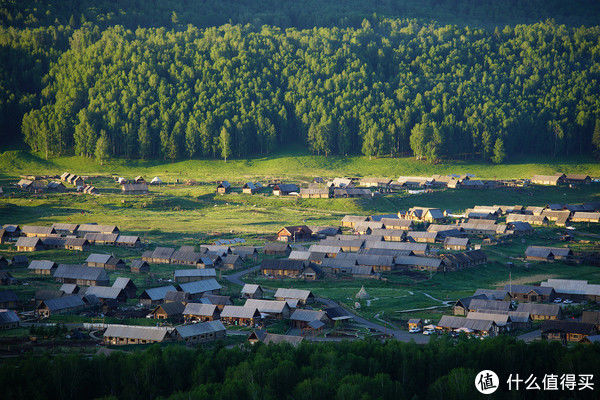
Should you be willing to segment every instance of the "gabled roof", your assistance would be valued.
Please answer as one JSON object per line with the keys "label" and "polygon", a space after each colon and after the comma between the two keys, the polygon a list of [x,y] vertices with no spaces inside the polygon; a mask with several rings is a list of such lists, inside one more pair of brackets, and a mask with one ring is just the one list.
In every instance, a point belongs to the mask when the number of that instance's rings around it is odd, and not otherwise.
{"label": "gabled roof", "polygon": [[139,236],[123,235],[119,235],[116,240],[116,243],[121,244],[135,244],[140,240]]}
{"label": "gabled roof", "polygon": [[217,305],[212,304],[194,303],[187,303],[183,312],[184,315],[207,316],[212,316],[216,313]]}
{"label": "gabled roof", "polygon": [[438,268],[441,264],[442,260],[438,258],[425,257],[413,256],[396,256],[395,259],[395,263],[399,265],[411,265],[428,267],[433,268]]}
{"label": "gabled roof", "polygon": [[152,253],[152,257],[150,258],[157,259],[170,259],[173,254],[176,250],[173,248],[161,247],[157,247]]}
{"label": "gabled roof", "polygon": [[308,300],[312,293],[310,290],[293,289],[285,288],[278,288],[274,296],[275,298],[296,299],[304,301]]}
{"label": "gabled roof", "polygon": [[334,253],[336,254],[342,251],[340,246],[324,245],[318,245],[314,244],[316,245],[311,245],[308,251],[311,253]]}
{"label": "gabled roof", "polygon": [[81,280],[94,280],[99,281],[108,280],[108,274],[103,268],[74,265],[60,264],[55,271],[53,275],[56,278],[78,279]]}
{"label": "gabled roof", "polygon": [[53,269],[57,267],[57,265],[55,262],[48,260],[33,260],[28,267],[28,269],[33,270],[49,270]]}
{"label": "gabled roof", "polygon": [[169,285],[167,286],[159,287],[147,289],[143,292],[140,298],[146,297],[154,301],[158,300],[162,300],[164,299],[167,292],[172,291],[176,291],[176,289],[173,285]]}
{"label": "gabled roof", "polygon": [[304,269],[305,262],[302,260],[278,259],[264,259],[261,264],[261,269],[289,270],[293,270],[300,271]]}
{"label": "gabled roof", "polygon": [[573,333],[585,335],[592,335],[596,333],[596,329],[594,325],[588,323],[572,321],[555,321],[552,320],[548,321],[544,321],[541,328],[542,332],[552,332]]}
{"label": "gabled roof", "polygon": [[516,312],[525,312],[531,315],[539,315],[554,316],[558,316],[560,312],[560,305],[556,304],[551,304],[529,303],[520,303],[517,308]]}
{"label": "gabled roof", "polygon": [[115,225],[107,225],[87,224],[80,224],[76,232],[104,233],[115,233],[119,232],[119,228]]}
{"label": "gabled roof", "polygon": [[204,322],[186,325],[181,325],[176,327],[175,329],[179,336],[185,339],[185,338],[192,337],[203,334],[225,331],[226,329],[222,322],[218,320]]}
{"label": "gabled roof", "polygon": [[215,290],[221,289],[223,287],[214,279],[205,279],[207,280],[202,280],[185,283],[179,284],[178,286],[182,291],[190,293],[192,295],[198,294]]}
{"label": "gabled roof", "polygon": [[122,277],[118,277],[114,282],[112,286],[116,288],[119,288],[124,289],[129,285],[133,285],[134,288],[136,286],[130,278]]}
{"label": "gabled roof", "polygon": [[600,296],[600,284],[589,284],[588,281],[582,280],[556,279],[549,279],[545,282],[541,282],[541,286],[545,287],[554,288],[555,291],[559,293],[570,294],[593,295]]}
{"label": "gabled roof", "polygon": [[480,295],[484,295],[487,299],[492,300],[501,300],[505,298],[508,292],[504,290],[481,289],[477,289],[474,294],[474,296]]}
{"label": "gabled roof", "polygon": [[517,285],[513,284],[511,285],[505,285],[503,289],[510,293],[518,293],[525,294],[529,293],[533,291],[539,295],[543,295],[548,296],[552,294],[554,288],[541,286],[525,285]]}
{"label": "gabled roof", "polygon": [[78,285],[76,284],[68,284],[66,283],[61,285],[60,290],[66,294],[74,294],[74,292],[78,289]]}
{"label": "gabled roof", "polygon": [[154,309],[153,313],[157,313],[160,309],[161,310],[167,315],[167,317],[171,316],[180,315],[182,314],[185,308],[185,305],[181,302],[173,301],[175,302],[167,302],[162,304]]}
{"label": "gabled roof", "polygon": [[447,237],[446,238],[444,242],[444,245],[451,246],[467,246],[469,243],[469,239],[467,238]]}
{"label": "gabled roof", "polygon": [[70,296],[66,296],[48,299],[41,301],[49,310],[54,312],[62,310],[81,307],[85,307],[85,304],[79,295],[71,295]]}
{"label": "gabled roof", "polygon": [[20,320],[18,316],[14,311],[5,309],[1,309],[0,312],[0,324],[18,323]]}
{"label": "gabled roof", "polygon": [[469,305],[469,309],[474,309],[472,310],[491,312],[491,311],[498,312],[503,312],[507,313],[510,308],[510,302],[506,301],[493,300],[481,299],[472,299]]}
{"label": "gabled roof", "polygon": [[56,232],[52,227],[26,225],[22,226],[21,231],[26,234],[43,235],[48,235],[55,234]]}
{"label": "gabled roof", "polygon": [[321,320],[327,317],[326,312],[322,311],[303,309],[296,309],[290,317],[290,320],[297,321],[309,322],[317,320]]}
{"label": "gabled roof", "polygon": [[255,308],[251,308],[242,306],[238,306],[226,305],[223,309],[220,314],[221,318],[242,318],[246,319],[259,318],[261,313]]}
{"label": "gabled roof", "polygon": [[286,301],[269,300],[251,299],[247,299],[243,307],[254,308],[258,309],[260,313],[275,314],[282,314],[286,309],[290,309]]}
{"label": "gabled roof", "polygon": [[174,270],[174,278],[191,277],[197,277],[216,278],[216,270],[213,268],[204,268],[202,269],[188,269]]}
{"label": "gabled roof", "polygon": [[261,286],[257,284],[244,284],[243,288],[241,289],[241,293],[244,294],[252,294],[256,293],[256,291],[260,289],[262,290]]}
{"label": "gabled roof", "polygon": [[446,328],[454,329],[465,328],[474,331],[487,331],[491,330],[494,325],[494,321],[490,320],[474,319],[452,316],[444,315],[438,323],[438,326]]}
{"label": "gabled roof", "polygon": [[132,339],[137,339],[161,342],[168,336],[168,332],[167,328],[159,327],[135,326],[131,325],[109,325],[103,336],[106,337],[114,337]]}
{"label": "gabled roof", "polygon": [[116,264],[119,261],[114,256],[107,254],[101,254],[91,253],[86,260],[87,264],[88,263],[107,264],[112,263]]}
{"label": "gabled roof", "polygon": [[23,236],[18,238],[16,243],[15,246],[18,247],[35,247],[41,245],[42,243],[39,237],[23,237]]}
{"label": "gabled roof", "polygon": [[121,294],[123,289],[118,287],[96,286],[89,286],[85,291],[85,295],[94,295],[100,299],[109,299],[116,300]]}
{"label": "gabled roof", "polygon": [[366,248],[378,248],[382,249],[403,250],[407,250],[415,252],[426,252],[429,248],[428,243],[417,243],[399,242],[367,241],[364,246]]}
{"label": "gabled roof", "polygon": [[312,252],[308,251],[292,250],[289,255],[288,258],[294,260],[304,260],[302,261],[309,260],[311,253]]}

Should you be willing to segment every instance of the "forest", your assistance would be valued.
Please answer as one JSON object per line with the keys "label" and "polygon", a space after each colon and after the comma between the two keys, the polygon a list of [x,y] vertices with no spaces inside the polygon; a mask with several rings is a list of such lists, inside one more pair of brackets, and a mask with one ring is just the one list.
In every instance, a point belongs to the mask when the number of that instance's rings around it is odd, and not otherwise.
{"label": "forest", "polygon": [[[4,61],[0,67],[0,141],[6,145],[21,141],[47,157],[71,154],[102,158],[112,157],[173,160],[191,158],[240,158],[269,154],[290,143],[303,143],[311,153],[322,155],[411,156],[429,160],[469,158],[499,163],[518,155],[557,157],[585,154],[600,146],[600,28],[592,15],[596,2],[578,1],[565,10],[563,2],[482,2],[478,7],[468,1],[436,1],[434,19],[448,22],[463,9],[477,9],[464,15],[488,13],[487,23],[498,22],[495,17],[512,15],[515,22],[556,15],[587,22],[590,26],[575,26],[550,20],[529,24],[479,27],[397,17],[426,9],[411,1],[375,2],[381,15],[370,15],[353,0],[336,7],[326,1],[316,20],[311,20],[306,10],[315,10],[316,2],[282,2],[260,13],[255,1],[242,1],[230,15],[223,4],[207,2],[201,12],[199,3],[181,1],[135,2],[26,2],[5,1],[0,16],[0,55]],[[295,12],[303,3],[305,12]]]}
{"label": "forest", "polygon": [[296,348],[286,345],[250,345],[229,349],[221,347],[191,350],[180,347],[155,345],[146,350],[130,353],[116,352],[108,356],[87,357],[82,355],[32,356],[6,360],[0,366],[0,385],[3,389],[3,399],[44,399],[79,400],[99,398],[139,399],[166,398],[176,400],[192,399],[223,400],[252,399],[337,400],[468,399],[478,398],[474,388],[474,376],[482,369],[492,369],[501,378],[501,386],[494,398],[520,399],[525,398],[560,398],[581,399],[592,398],[596,391],[507,391],[506,379],[510,373],[528,377],[532,374],[541,380],[544,374],[593,374],[598,377],[600,348],[597,344],[565,347],[557,343],[539,342],[529,345],[505,336],[485,341],[461,339],[455,344],[449,339],[437,339],[425,346],[394,341],[385,342],[367,341],[335,343],[304,343]]}

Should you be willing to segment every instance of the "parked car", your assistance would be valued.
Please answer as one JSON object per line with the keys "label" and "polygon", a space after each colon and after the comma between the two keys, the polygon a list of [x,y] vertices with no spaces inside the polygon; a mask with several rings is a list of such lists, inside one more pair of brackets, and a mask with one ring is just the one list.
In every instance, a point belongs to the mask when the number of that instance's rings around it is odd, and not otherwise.
{"label": "parked car", "polygon": [[418,333],[422,330],[419,328],[411,328],[410,330],[409,328],[409,333]]}
{"label": "parked car", "polygon": [[557,303],[561,303],[562,301],[562,299],[561,298],[557,298],[552,302]]}
{"label": "parked car", "polygon": [[574,302],[571,300],[567,299],[563,301],[563,304],[571,304]]}
{"label": "parked car", "polygon": [[426,335],[431,335],[435,334],[435,331],[431,329],[427,329],[423,331],[423,334]]}

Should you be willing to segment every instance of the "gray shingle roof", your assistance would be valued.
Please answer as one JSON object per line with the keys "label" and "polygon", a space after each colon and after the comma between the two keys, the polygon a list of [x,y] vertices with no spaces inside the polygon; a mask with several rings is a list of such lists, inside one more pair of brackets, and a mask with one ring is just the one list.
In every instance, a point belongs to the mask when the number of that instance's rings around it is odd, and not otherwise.
{"label": "gray shingle roof", "polygon": [[161,342],[168,336],[168,332],[167,328],[159,327],[148,327],[128,325],[109,325],[103,336],[106,337],[113,337],[131,339],[137,339]]}
{"label": "gray shingle roof", "polygon": [[5,324],[21,322],[17,314],[12,310],[2,309],[4,310],[0,310],[0,324]]}
{"label": "gray shingle roof", "polygon": [[518,306],[516,311],[519,312],[529,313],[531,315],[539,315],[554,316],[558,316],[560,311],[560,305],[556,304],[550,304],[528,303],[520,303]]}
{"label": "gray shingle roof", "polygon": [[55,262],[48,260],[33,260],[28,267],[28,269],[33,270],[50,270],[58,266]]}
{"label": "gray shingle roof", "polygon": [[290,317],[291,320],[298,321],[309,322],[323,319],[327,314],[323,311],[312,310],[302,309],[296,309]]}
{"label": "gray shingle roof", "polygon": [[304,301],[307,301],[311,294],[310,290],[293,289],[285,288],[278,288],[274,296],[275,298],[296,299]]}
{"label": "gray shingle roof", "polygon": [[462,317],[450,316],[444,315],[438,323],[438,326],[446,328],[454,329],[465,328],[474,331],[489,331],[492,327],[495,322],[490,320],[472,319],[464,318]]}
{"label": "gray shingle roof", "polygon": [[122,292],[122,288],[102,286],[91,286],[86,289],[85,294],[86,296],[93,295],[100,299],[107,299],[116,300],[121,293]]}
{"label": "gray shingle roof", "polygon": [[203,334],[217,332],[225,331],[226,329],[222,322],[218,320],[213,321],[209,321],[205,322],[186,325],[180,325],[175,328],[180,337],[185,338],[191,337]]}
{"label": "gray shingle roof", "polygon": [[176,291],[176,289],[173,285],[169,285],[167,286],[159,287],[148,289],[145,290],[140,297],[147,297],[154,301],[158,300],[162,300],[164,299],[167,292],[172,291]]}
{"label": "gray shingle roof", "polygon": [[44,300],[43,302],[49,310],[53,312],[80,307],[84,307],[85,304],[79,295],[72,295],[70,296],[66,296]]}
{"label": "gray shingle roof", "polygon": [[216,312],[217,305],[212,304],[194,303],[187,303],[183,312],[184,315],[207,316],[211,316]]}
{"label": "gray shingle roof", "polygon": [[56,278],[79,279],[80,280],[108,280],[108,274],[103,268],[74,265],[60,264],[55,271],[53,276]]}
{"label": "gray shingle roof", "polygon": [[249,319],[257,317],[259,313],[256,308],[250,308],[242,306],[236,306],[226,305],[223,309],[220,314],[221,318],[242,318]]}
{"label": "gray shingle roof", "polygon": [[206,279],[208,280],[203,280],[185,283],[180,284],[178,285],[181,291],[187,292],[193,295],[210,291],[221,289],[223,287],[214,279]]}

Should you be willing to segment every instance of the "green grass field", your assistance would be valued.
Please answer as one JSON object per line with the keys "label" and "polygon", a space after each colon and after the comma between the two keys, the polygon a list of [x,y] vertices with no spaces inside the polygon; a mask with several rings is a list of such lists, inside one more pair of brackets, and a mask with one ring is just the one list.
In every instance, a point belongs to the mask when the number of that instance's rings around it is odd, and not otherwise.
{"label": "green grass field", "polygon": [[295,148],[267,157],[225,161],[219,160],[190,160],[171,163],[162,161],[124,160],[120,159],[112,160],[100,166],[95,160],[78,157],[62,157],[46,160],[39,155],[21,151],[6,151],[0,155],[0,173],[9,176],[25,174],[61,174],[66,171],[83,175],[111,174],[129,177],[140,175],[147,177],[160,176],[165,182],[186,179],[194,179],[200,181],[212,181],[226,179],[235,182],[252,179],[284,178],[289,179],[311,179],[316,176],[363,176],[386,177],[459,173],[471,173],[481,178],[528,178],[535,174],[551,174],[556,172],[573,173],[584,173],[600,177],[600,165],[597,161],[587,158],[559,160],[534,159],[530,158],[517,160],[501,165],[496,165],[474,161],[458,161],[444,162],[434,165],[411,158],[372,158],[357,156],[344,157],[340,156],[330,157],[307,155],[304,148]]}

